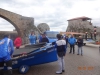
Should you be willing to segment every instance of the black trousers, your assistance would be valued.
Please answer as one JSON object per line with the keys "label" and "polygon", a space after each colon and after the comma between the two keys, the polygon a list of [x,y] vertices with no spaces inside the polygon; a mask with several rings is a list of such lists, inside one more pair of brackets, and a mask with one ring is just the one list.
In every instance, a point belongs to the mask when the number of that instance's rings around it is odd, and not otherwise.
{"label": "black trousers", "polygon": [[1,62],[0,63],[0,75],[4,75],[4,63],[6,64],[7,68],[7,75],[12,75],[12,61],[10,60],[6,62]]}
{"label": "black trousers", "polygon": [[72,53],[72,48],[73,50],[73,55],[75,52],[74,45],[70,45],[70,52],[68,53]]}

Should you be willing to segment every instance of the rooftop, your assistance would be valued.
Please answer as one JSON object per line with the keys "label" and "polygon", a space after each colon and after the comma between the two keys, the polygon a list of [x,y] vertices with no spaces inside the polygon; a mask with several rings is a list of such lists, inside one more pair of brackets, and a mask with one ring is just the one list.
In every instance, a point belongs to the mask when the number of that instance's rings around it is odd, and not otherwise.
{"label": "rooftop", "polygon": [[66,21],[78,20],[79,19],[91,20],[91,18],[83,16],[81,17],[73,18]]}

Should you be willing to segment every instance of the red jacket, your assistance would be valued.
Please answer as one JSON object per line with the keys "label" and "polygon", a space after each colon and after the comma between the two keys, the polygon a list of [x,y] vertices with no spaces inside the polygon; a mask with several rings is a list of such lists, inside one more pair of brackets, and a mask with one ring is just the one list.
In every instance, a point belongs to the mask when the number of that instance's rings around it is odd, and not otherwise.
{"label": "red jacket", "polygon": [[19,37],[17,37],[14,42],[14,44],[16,47],[20,47],[22,43],[22,39]]}

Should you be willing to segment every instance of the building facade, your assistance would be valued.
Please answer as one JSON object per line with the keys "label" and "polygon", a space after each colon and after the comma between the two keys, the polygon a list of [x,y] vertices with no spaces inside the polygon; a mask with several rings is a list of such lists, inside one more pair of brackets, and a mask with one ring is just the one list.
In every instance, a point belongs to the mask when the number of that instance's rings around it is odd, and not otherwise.
{"label": "building facade", "polygon": [[79,17],[77,18],[69,19],[68,22],[68,26],[66,31],[69,32],[79,32],[83,33],[88,32],[93,32],[93,28],[94,28],[91,22],[91,18],[85,17]]}
{"label": "building facade", "polygon": [[84,33],[88,34],[88,37],[91,37],[92,34],[93,38],[95,33],[97,37],[96,36],[97,40],[100,40],[99,36],[100,38],[100,27],[96,27],[96,34],[94,31],[95,26],[93,26],[93,24],[91,22],[92,19],[84,16],[83,17],[79,17],[67,20],[68,22],[68,26],[66,30],[66,32],[73,32]]}

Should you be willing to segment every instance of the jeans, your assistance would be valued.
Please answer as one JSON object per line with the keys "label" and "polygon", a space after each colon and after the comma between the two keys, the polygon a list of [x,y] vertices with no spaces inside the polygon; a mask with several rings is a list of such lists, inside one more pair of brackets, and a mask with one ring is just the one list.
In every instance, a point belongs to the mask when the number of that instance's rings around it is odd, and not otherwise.
{"label": "jeans", "polygon": [[59,70],[57,71],[62,72],[62,70],[65,70],[65,66],[64,57],[59,57],[58,55],[58,58]]}
{"label": "jeans", "polygon": [[82,46],[80,47],[78,47],[78,54],[80,54],[80,49],[81,51],[81,55],[83,55]]}

